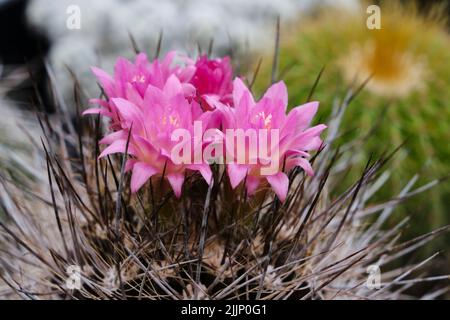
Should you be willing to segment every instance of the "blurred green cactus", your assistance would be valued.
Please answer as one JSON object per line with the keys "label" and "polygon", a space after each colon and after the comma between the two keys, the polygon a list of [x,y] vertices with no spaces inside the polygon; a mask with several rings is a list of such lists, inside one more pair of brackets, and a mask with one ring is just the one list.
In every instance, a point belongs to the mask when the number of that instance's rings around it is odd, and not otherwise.
{"label": "blurred green cactus", "polygon": [[[383,197],[389,193],[400,191],[403,184],[420,171],[420,179],[444,177],[450,173],[450,148],[448,142],[450,137],[450,38],[445,28],[446,22],[441,13],[446,11],[440,6],[431,7],[425,14],[419,14],[417,5],[411,3],[404,7],[397,2],[381,3],[381,30],[369,30],[366,25],[367,14],[363,5],[360,12],[330,11],[319,11],[312,17],[303,17],[298,25],[285,26],[281,33],[280,54],[278,76],[286,82],[290,93],[290,105],[294,106],[305,102],[311,89],[311,74],[319,74],[321,68],[325,68],[312,99],[320,101],[322,116],[328,117],[337,92],[344,96],[342,82],[357,89],[365,80],[369,79],[359,97],[354,101],[344,120],[344,126],[349,132],[341,138],[346,141],[370,131],[375,125],[373,136],[366,145],[366,155],[379,154],[406,141],[403,156],[395,158],[396,164],[389,182],[379,195]],[[410,231],[415,234],[450,222],[450,183],[445,182],[402,206],[404,213],[412,216]],[[272,69],[270,53],[261,66],[254,90],[259,94],[266,86]]]}

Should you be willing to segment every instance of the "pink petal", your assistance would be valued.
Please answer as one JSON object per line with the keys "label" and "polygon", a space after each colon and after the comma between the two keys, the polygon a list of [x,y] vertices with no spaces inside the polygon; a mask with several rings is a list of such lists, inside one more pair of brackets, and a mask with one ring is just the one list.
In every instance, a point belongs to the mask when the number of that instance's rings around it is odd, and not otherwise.
{"label": "pink petal", "polygon": [[279,199],[283,203],[286,198],[287,194],[289,185],[289,180],[286,174],[282,172],[278,172],[276,175],[268,176],[266,178],[269,183]]}
{"label": "pink petal", "polygon": [[251,93],[248,91],[243,92],[243,93],[238,105],[235,105],[235,111],[236,119],[237,124],[243,126],[243,128],[246,127],[248,121],[248,117],[250,113],[251,108],[255,105]]}
{"label": "pink petal", "polygon": [[[108,155],[116,153],[125,153],[126,149],[126,145],[127,141],[125,140],[116,140],[110,145],[106,148],[103,151],[98,158],[102,158]],[[128,154],[133,155],[134,155],[134,151],[131,145],[131,143],[128,148]]]}
{"label": "pink petal", "polygon": [[174,50],[172,50],[167,53],[162,62],[163,65],[167,68],[169,68],[173,61],[177,55],[177,52]]}
{"label": "pink petal", "polygon": [[182,86],[182,90],[185,97],[193,97],[195,94],[196,89],[195,88],[193,85],[187,83],[183,83]]}
{"label": "pink petal", "polygon": [[218,129],[222,123],[224,127],[224,128],[228,128],[233,127],[234,123],[234,115],[235,109],[227,106],[208,96],[208,97],[205,96],[209,105],[213,104],[215,109],[213,112],[214,115],[211,116],[211,121],[216,124],[216,126]]}
{"label": "pink petal", "polygon": [[327,128],[327,126],[323,124],[321,124],[316,126],[315,126],[308,129],[303,132],[302,136],[309,136],[307,137],[319,136],[322,132],[323,131]]}
{"label": "pink petal", "polygon": [[183,69],[182,69],[178,75],[179,79],[183,82],[187,82],[191,80],[194,75],[196,71],[196,67],[194,66],[187,66]]}
{"label": "pink petal", "polygon": [[108,111],[102,108],[91,108],[86,110],[82,113],[83,117],[84,115],[99,114],[103,114],[108,113]]}
{"label": "pink petal", "polygon": [[247,193],[248,197],[249,196],[253,195],[260,184],[260,178],[248,175],[245,181]]}
{"label": "pink petal", "polygon": [[235,189],[245,177],[247,175],[248,169],[246,166],[238,164],[228,164],[228,174],[232,188]]}
{"label": "pink petal", "polygon": [[147,163],[137,162],[139,163],[135,163],[133,168],[131,180],[131,189],[132,193],[136,192],[147,182],[150,177],[154,175],[159,172],[156,169],[150,165],[146,164]]}
{"label": "pink petal", "polygon": [[140,53],[136,56],[135,60],[135,64],[136,66],[144,68],[148,66],[146,65],[149,63],[147,55],[144,53]]}
{"label": "pink petal", "polygon": [[119,111],[123,119],[130,121],[133,121],[141,118],[142,114],[139,108],[134,104],[129,101],[122,98],[115,98],[110,100],[115,104]]}
{"label": "pink petal", "polygon": [[174,174],[169,174],[168,173],[167,178],[173,190],[176,197],[178,198],[181,196],[182,186],[184,182],[184,175],[179,173],[172,173]]}
{"label": "pink petal", "polygon": [[135,105],[127,100],[120,98],[111,99],[113,103],[114,103],[118,110],[127,127],[129,128],[133,126],[133,132],[139,132],[143,130],[143,122],[142,124],[143,116],[142,111]]}
{"label": "pink petal", "polygon": [[302,147],[306,150],[315,150],[319,149],[323,142],[321,138],[319,137],[315,137],[308,141],[310,142],[306,144]]}
{"label": "pink petal", "polygon": [[312,150],[316,150],[322,143],[319,135],[328,127],[322,124],[308,129],[294,136],[288,134],[283,137],[280,142],[280,153],[282,154],[290,149],[305,150],[305,151]]}
{"label": "pink petal", "polygon": [[293,108],[289,113],[286,120],[285,127],[288,130],[292,130],[297,132],[302,131],[308,127],[317,111],[318,110],[319,102],[309,102],[309,103]]}
{"label": "pink petal", "polygon": [[128,135],[125,131],[121,130],[107,135],[100,140],[99,143],[101,144],[105,144],[109,145],[113,143],[117,140],[127,140],[128,136]]}
{"label": "pink petal", "polygon": [[164,96],[164,94],[161,89],[152,85],[149,85],[146,90],[145,94],[144,95],[144,105],[147,106],[157,104],[159,104],[161,100],[162,99],[160,98]]}
{"label": "pink petal", "polygon": [[145,159],[146,162],[154,164],[157,167],[163,167],[166,160],[161,158],[159,150],[156,149],[157,146],[152,145],[148,140],[144,138],[137,135],[133,135],[133,150],[134,154],[133,155],[140,159]]}
{"label": "pink petal", "polygon": [[183,88],[179,80],[176,75],[171,75],[168,79],[165,85],[163,90],[166,95],[170,98],[171,97],[173,97],[179,94],[183,94]]}
{"label": "pink petal", "polygon": [[125,86],[129,79],[130,74],[135,68],[134,64],[122,57],[119,57],[116,62],[114,69],[116,83],[118,87],[116,89],[116,96],[123,97],[127,96],[126,95],[126,90]]}
{"label": "pink petal", "polygon": [[327,127],[328,126],[322,124],[313,127],[306,130],[300,134],[299,134],[295,140],[295,145],[302,145],[302,149],[307,150],[313,150],[318,148],[322,142],[321,138],[320,140],[320,135]]}
{"label": "pink petal", "polygon": [[271,102],[276,104],[279,100],[284,111],[286,110],[288,102],[288,94],[286,86],[284,82],[282,81],[281,81],[274,84],[267,90],[262,99],[267,98],[273,101]]}
{"label": "pink petal", "polygon": [[234,106],[236,107],[239,105],[242,98],[245,92],[246,92],[250,93],[248,89],[240,78],[237,77],[233,82],[233,96]]}
{"label": "pink petal", "polygon": [[287,169],[291,169],[298,166],[302,168],[306,173],[307,175],[312,176],[314,175],[314,171],[310,163],[307,159],[303,158],[294,158],[287,160],[287,165],[286,163]]}
{"label": "pink petal", "polygon": [[115,92],[115,89],[114,80],[111,76],[101,69],[100,69],[96,67],[92,67],[91,70],[98,80],[105,92],[108,97],[113,97]]}
{"label": "pink petal", "polygon": [[127,100],[128,100],[132,103],[137,106],[141,106],[143,102],[143,100],[141,96],[134,86],[130,83],[127,83],[126,90],[127,96],[126,94]]}
{"label": "pink petal", "polygon": [[125,172],[128,172],[133,169],[134,166],[138,161],[134,159],[128,159],[125,165]]}

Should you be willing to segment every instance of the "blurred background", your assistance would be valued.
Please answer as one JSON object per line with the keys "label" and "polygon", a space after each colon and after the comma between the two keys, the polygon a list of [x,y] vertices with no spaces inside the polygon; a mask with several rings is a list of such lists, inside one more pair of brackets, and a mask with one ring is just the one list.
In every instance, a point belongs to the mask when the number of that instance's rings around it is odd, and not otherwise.
{"label": "blurred background", "polygon": [[[261,60],[254,90],[260,94],[269,84],[272,65],[276,18],[281,20],[280,54],[278,76],[288,84],[291,107],[304,102],[320,70],[325,67],[314,96],[321,104],[321,117],[326,118],[334,101],[345,94],[349,87],[356,87],[371,78],[358,98],[354,102],[344,122],[348,130],[341,138],[343,142],[370,134],[366,147],[366,156],[377,155],[406,141],[405,146],[395,159],[387,186],[378,196],[382,199],[398,194],[409,181],[425,183],[436,178],[442,178],[441,184],[403,204],[390,223],[392,226],[407,215],[411,217],[406,237],[415,236],[450,223],[450,185],[446,178],[450,173],[450,47],[447,1],[415,1],[299,0],[204,0],[183,1],[179,0],[111,0],[105,1],[71,0],[0,0],[0,118],[0,167],[2,174],[27,183],[32,176],[27,161],[27,140],[20,128],[24,126],[40,135],[32,114],[34,107],[43,108],[50,116],[54,111],[54,98],[48,92],[49,70],[67,107],[73,109],[73,78],[78,78],[87,96],[98,94],[98,87],[88,68],[95,65],[111,71],[117,56],[134,57],[133,45],[151,56],[156,52],[160,40],[162,52],[175,49],[192,55],[210,51],[215,55],[229,54],[236,58],[236,69],[239,74],[252,74]],[[424,256],[430,251],[442,250],[446,253],[432,267],[447,274],[450,270],[450,257],[446,249],[450,246],[450,236],[442,238],[420,252]],[[366,25],[367,8],[371,3],[381,6],[381,30],[369,30]],[[350,171],[343,180],[343,188],[359,174]],[[365,164],[365,159],[348,159]]]}

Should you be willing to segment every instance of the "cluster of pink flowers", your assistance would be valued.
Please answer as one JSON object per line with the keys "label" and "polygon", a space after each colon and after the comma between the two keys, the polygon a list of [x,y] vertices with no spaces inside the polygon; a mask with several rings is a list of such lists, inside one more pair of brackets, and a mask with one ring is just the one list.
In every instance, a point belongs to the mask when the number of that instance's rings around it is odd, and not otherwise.
{"label": "cluster of pink flowers", "polygon": [[[207,148],[216,139],[196,139],[195,122],[201,122],[201,136],[208,130],[213,130],[220,136],[230,129],[253,129],[278,130],[280,140],[276,141],[278,165],[274,174],[262,175],[260,169],[267,164],[267,159],[248,159],[244,163],[226,162],[227,172],[233,188],[244,182],[249,196],[253,194],[265,178],[281,201],[285,201],[289,183],[286,172],[299,165],[309,175],[313,175],[313,171],[308,160],[310,150],[317,150],[321,144],[320,134],[327,126],[320,125],[309,128],[310,123],[318,108],[318,102],[313,102],[294,108],[287,114],[287,89],[283,82],[273,84],[259,101],[255,102],[252,94],[240,78],[233,79],[232,69],[229,57],[214,60],[202,55],[195,61],[171,51],[161,60],[157,59],[150,63],[145,54],[138,54],[134,63],[122,58],[117,60],[113,77],[98,68],[92,68],[107,98],[90,100],[99,107],[87,110],[84,114],[100,114],[110,118],[110,133],[99,142],[107,146],[99,157],[104,157],[111,154],[128,152],[130,156],[125,168],[131,172],[131,191],[136,192],[153,176],[164,176],[170,184],[176,196],[180,196],[186,175],[198,171],[208,184],[213,182],[209,159],[192,163],[180,163],[174,156],[172,152],[177,143],[173,138],[174,132],[181,128],[193,135],[189,142],[193,159],[195,150]],[[125,149],[129,138],[128,150]],[[249,147],[248,143],[243,145]]]}

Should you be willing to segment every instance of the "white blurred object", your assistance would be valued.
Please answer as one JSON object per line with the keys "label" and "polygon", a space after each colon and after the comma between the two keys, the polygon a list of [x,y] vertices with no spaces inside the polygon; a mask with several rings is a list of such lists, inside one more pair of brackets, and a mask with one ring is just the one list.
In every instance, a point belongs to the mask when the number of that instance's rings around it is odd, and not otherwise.
{"label": "white blurred object", "polygon": [[[14,180],[17,184],[26,184],[32,180],[36,180],[39,173],[34,171],[32,165],[35,160],[35,149],[32,140],[32,136],[35,140],[35,143],[39,141],[40,131],[34,117],[33,113],[19,110],[15,104],[10,101],[5,101],[0,96],[0,111],[2,115],[0,118],[0,170],[2,174],[2,178],[10,179]],[[0,209],[0,220],[2,219]],[[3,200],[0,195],[0,202]]]}
{"label": "white blurred object", "polygon": [[[36,120],[36,115],[34,111],[21,110],[14,101],[9,100],[6,96],[13,88],[17,88],[24,83],[28,76],[28,72],[26,68],[16,68],[12,69],[6,74],[3,73],[3,66],[0,62],[0,167],[1,179],[10,179],[19,184],[23,183],[25,185],[33,180],[36,180],[40,173],[34,171],[31,165],[35,160],[36,150],[35,146],[40,143],[40,136],[41,131]],[[2,218],[2,211],[0,208],[0,221]],[[0,196],[0,202],[4,199]]]}
{"label": "white blurred object", "polygon": [[[161,31],[163,31],[163,52],[174,49],[195,54],[198,44],[205,50],[212,38],[214,42],[214,53],[219,54],[226,52],[230,47],[257,50],[265,49],[273,44],[275,19],[279,15],[284,23],[297,18],[298,14],[319,5],[330,4],[342,7],[355,8],[358,4],[358,0],[244,0],[167,0],[163,1],[151,0],[115,0],[103,1],[81,0],[58,0],[49,5],[48,0],[31,0],[27,10],[29,23],[50,38],[52,45],[49,58],[55,72],[58,85],[67,101],[72,91],[72,81],[65,66],[71,67],[90,95],[98,91],[94,78],[89,73],[89,66],[98,65],[110,71],[115,60],[119,54],[131,58],[133,54],[129,34],[132,34],[141,50],[150,53],[154,51]],[[73,5],[78,6],[81,14],[81,29],[68,29],[66,23],[69,16],[66,9]]]}

